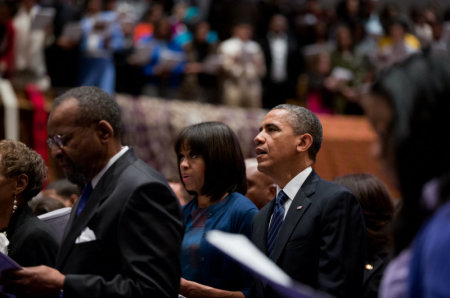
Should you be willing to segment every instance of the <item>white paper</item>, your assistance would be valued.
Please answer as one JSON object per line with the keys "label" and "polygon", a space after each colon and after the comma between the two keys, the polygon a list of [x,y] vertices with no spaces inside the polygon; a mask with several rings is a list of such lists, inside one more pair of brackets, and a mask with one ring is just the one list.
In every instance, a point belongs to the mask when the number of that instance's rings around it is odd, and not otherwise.
{"label": "white paper", "polygon": [[327,294],[319,292],[305,285],[298,283],[293,280],[281,269],[255,246],[251,243],[249,239],[243,235],[239,234],[233,234],[214,230],[207,233],[206,237],[207,241],[238,262],[264,281],[268,283],[272,288],[280,293],[283,297],[310,298],[329,297]]}
{"label": "white paper", "polygon": [[71,41],[77,42],[81,39],[82,35],[82,31],[81,24],[78,22],[70,22],[65,25],[62,32],[61,37]]}
{"label": "white paper", "polygon": [[66,208],[61,208],[38,216],[39,219],[46,222],[52,229],[56,238],[59,244],[60,243],[61,243],[65,229],[66,226],[68,222],[70,216],[71,208],[69,207],[64,207]]}
{"label": "white paper", "polygon": [[338,79],[346,81],[349,81],[353,79],[353,73],[351,70],[341,67],[336,67],[332,70],[331,77]]}
{"label": "white paper", "polygon": [[50,7],[46,8],[40,8],[37,12],[32,21],[31,25],[31,29],[34,30],[45,30],[52,22],[54,18],[56,12],[54,8]]}

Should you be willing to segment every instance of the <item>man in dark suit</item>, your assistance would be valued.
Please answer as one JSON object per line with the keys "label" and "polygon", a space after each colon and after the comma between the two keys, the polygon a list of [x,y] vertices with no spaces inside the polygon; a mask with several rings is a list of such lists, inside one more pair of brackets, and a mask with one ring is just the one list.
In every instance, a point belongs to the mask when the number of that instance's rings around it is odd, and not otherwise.
{"label": "man in dark suit", "polygon": [[[346,188],[321,179],[311,167],[321,146],[322,136],[322,127],[318,118],[310,111],[302,107],[290,105],[279,105],[272,109],[263,120],[261,131],[255,138],[258,169],[272,177],[277,185],[277,197],[258,212],[253,220],[252,240],[257,247],[266,254],[292,278],[297,281],[337,297],[361,297],[363,277],[365,242],[365,229],[361,209],[355,197]],[[263,282],[256,282],[252,293],[253,297],[279,297],[276,292]]]}
{"label": "man in dark suit", "polygon": [[120,144],[120,113],[118,105],[107,93],[96,87],[80,87],[71,90],[55,99],[48,121],[49,137],[48,141],[52,155],[58,162],[69,180],[84,187],[83,193],[73,208],[71,215],[56,262],[56,269],[44,266],[27,268],[9,273],[5,282],[6,288],[17,294],[36,296],[41,295],[71,297],[177,297],[180,277],[180,252],[183,229],[179,204],[165,179],[155,170],[136,157],[132,149]]}
{"label": "man in dark suit", "polygon": [[298,80],[300,74],[303,70],[304,64],[300,50],[295,39],[289,34],[287,18],[280,14],[276,14],[271,17],[269,24],[268,32],[262,40],[261,45],[264,55],[266,67],[266,74],[263,79],[263,108],[270,109],[279,104],[286,103],[287,100],[296,98]]}

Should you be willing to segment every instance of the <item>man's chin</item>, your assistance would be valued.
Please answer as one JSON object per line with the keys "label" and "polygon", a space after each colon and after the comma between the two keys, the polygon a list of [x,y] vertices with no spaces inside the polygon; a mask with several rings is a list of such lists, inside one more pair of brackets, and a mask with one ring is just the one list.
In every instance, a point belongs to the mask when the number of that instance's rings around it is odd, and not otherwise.
{"label": "man's chin", "polygon": [[67,179],[71,182],[81,187],[82,187],[87,183],[86,179],[84,175],[80,173],[75,173],[71,172],[71,173],[64,172]]}

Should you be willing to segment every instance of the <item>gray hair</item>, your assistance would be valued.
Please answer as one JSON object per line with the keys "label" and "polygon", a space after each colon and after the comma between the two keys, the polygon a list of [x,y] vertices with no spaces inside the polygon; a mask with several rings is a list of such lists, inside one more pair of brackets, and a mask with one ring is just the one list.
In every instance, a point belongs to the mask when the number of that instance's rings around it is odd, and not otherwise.
{"label": "gray hair", "polygon": [[73,88],[59,96],[53,101],[53,109],[66,100],[73,98],[79,103],[79,107],[78,122],[81,124],[88,124],[102,120],[107,121],[112,127],[116,137],[120,136],[121,126],[120,108],[116,101],[106,92],[99,88],[91,86],[83,86],[81,87]]}

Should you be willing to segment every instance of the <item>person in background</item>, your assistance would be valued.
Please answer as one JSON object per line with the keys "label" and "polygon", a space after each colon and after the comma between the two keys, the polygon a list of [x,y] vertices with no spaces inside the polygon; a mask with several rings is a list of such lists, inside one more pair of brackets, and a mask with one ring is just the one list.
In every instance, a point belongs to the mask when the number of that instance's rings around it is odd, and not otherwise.
{"label": "person in background", "polygon": [[58,209],[65,208],[66,206],[60,201],[52,197],[46,197],[44,196],[39,199],[36,203],[32,210],[34,215],[38,216]]}
{"label": "person in background", "polygon": [[286,103],[288,99],[296,99],[297,85],[300,73],[304,71],[304,62],[300,50],[294,37],[290,35],[287,18],[280,14],[276,14],[269,20],[269,29],[265,37],[261,42],[261,46],[263,50],[265,60],[265,64],[267,71],[263,79],[263,107],[269,109],[279,104]]}
{"label": "person in background", "polygon": [[377,298],[379,285],[385,269],[390,259],[392,247],[391,235],[388,228],[394,216],[395,211],[393,203],[386,185],[379,179],[375,175],[363,173],[361,174],[351,174],[338,177],[334,179],[334,182],[348,188],[356,197],[359,201],[363,212],[366,227],[367,237],[366,263],[364,273],[363,298]]}
{"label": "person in background", "polygon": [[[102,0],[88,0],[86,3],[86,11],[84,16],[81,20],[82,35],[81,44],[81,59],[79,73],[79,85],[84,86],[96,86],[103,89],[110,94],[114,94],[116,77],[113,56],[114,52],[123,47],[124,43],[124,38],[121,26],[119,24],[117,12],[104,10]],[[109,0],[104,3],[112,2]]]}
{"label": "person in background", "polygon": [[[450,158],[448,151],[450,140],[446,137],[450,110],[448,95],[450,91],[450,57],[426,51],[415,55],[398,65],[381,74],[364,100],[366,113],[378,136],[378,141],[375,152],[382,161],[401,193],[402,205],[395,221],[394,232],[394,245],[396,257],[386,270],[380,289],[380,297],[450,297],[450,286],[448,279],[450,235],[448,227],[450,223],[450,186]],[[405,252],[409,253],[410,257],[403,257]]]}
{"label": "person in background", "polygon": [[171,188],[175,194],[179,202],[182,207],[188,203],[193,199],[193,195],[189,194],[184,187],[183,183],[180,182],[178,178],[176,179],[169,179],[168,181]]}
{"label": "person in background", "polygon": [[413,34],[409,33],[409,28],[407,19],[402,16],[398,16],[389,21],[386,36],[380,38],[378,42],[377,53],[375,59],[375,64],[379,71],[394,64],[402,61],[411,55],[418,52],[421,46],[420,42]]}
{"label": "person in background", "polygon": [[218,99],[218,85],[217,78],[221,66],[221,62],[217,53],[217,40],[213,31],[211,31],[209,23],[202,21],[194,25],[192,41],[183,46],[186,53],[187,62],[182,82],[180,95],[182,99],[194,100],[204,102],[217,103]]}
{"label": "person in background", "polygon": [[246,169],[247,187],[247,191],[245,195],[248,198],[260,209],[272,200],[276,195],[276,186],[274,183],[272,178],[261,172],[257,168],[257,162],[255,158],[250,158],[245,160]]}
{"label": "person in background", "polygon": [[83,86],[69,90],[54,100],[48,122],[48,144],[52,154],[69,180],[83,187],[82,195],[73,208],[56,261],[55,269],[46,266],[28,267],[3,273],[0,282],[7,293],[12,292],[16,295],[78,297],[176,297],[178,293],[180,273],[180,252],[183,228],[179,204],[165,178],[158,172],[136,157],[133,150],[121,144],[121,120],[119,105],[108,93],[96,87]]}
{"label": "person in background", "polygon": [[244,196],[246,188],[245,164],[237,137],[228,126],[220,122],[205,122],[189,126],[182,130],[176,140],[175,149],[180,177],[187,191],[195,196],[191,202],[184,206],[183,211],[185,230],[182,247],[182,274],[180,290],[180,294],[187,297],[243,297],[248,295],[252,280],[247,272],[237,263],[228,258],[206,241],[204,235],[211,230],[218,230],[250,236],[251,222],[257,210],[256,206]]}
{"label": "person in background", "polygon": [[223,104],[230,106],[234,106],[262,108],[262,89],[261,80],[266,72],[264,60],[264,55],[259,44],[251,40],[253,32],[253,28],[249,23],[243,22],[239,22],[234,27],[232,31],[232,37],[219,44],[218,52],[221,56],[223,60],[221,78],[222,100]]}
{"label": "person in background", "polygon": [[58,244],[50,228],[47,224],[39,220],[32,212],[27,203],[31,198],[39,193],[47,176],[47,169],[41,156],[21,142],[9,140],[2,140],[0,143],[0,235],[8,239],[9,243],[8,247],[3,247],[2,251],[15,261],[22,266],[31,266],[44,265],[53,266],[58,248]]}
{"label": "person in background", "polygon": [[[318,118],[308,109],[298,106],[285,104],[274,107],[265,117],[259,133],[254,139],[259,170],[271,177],[277,185],[277,197],[260,210],[255,216],[252,227],[252,242],[293,279],[304,284],[337,297],[361,297],[365,256],[365,230],[364,221],[360,205],[352,193],[344,187],[321,179],[312,168],[322,141],[322,126]],[[271,287],[260,281],[256,281],[252,291],[252,297],[283,297]]]}
{"label": "person in background", "polygon": [[165,98],[176,98],[178,89],[181,83],[181,79],[186,65],[186,59],[184,49],[172,37],[170,18],[163,17],[155,23],[153,36],[149,38],[145,37],[139,41],[139,45],[147,47],[149,56],[146,62],[143,66],[143,73],[145,74],[147,83],[144,89],[144,93],[151,96],[155,96]]}
{"label": "person in background", "polygon": [[64,179],[59,179],[48,184],[44,191],[42,192],[43,197],[51,197],[56,199],[60,201],[67,207],[72,207],[80,195],[80,187],[75,184],[71,182],[66,178],[62,178]]}
{"label": "person in background", "polygon": [[14,50],[15,30],[13,24],[13,18],[16,8],[15,10],[17,4],[11,0],[2,0],[0,3],[0,73],[1,77],[5,78],[9,78],[13,72],[14,66]]}
{"label": "person in background", "polygon": [[332,93],[332,103],[333,109],[336,114],[363,114],[362,109],[359,104],[360,93],[359,89],[365,81],[366,66],[364,57],[355,51],[353,36],[349,27],[345,25],[339,25],[336,29],[336,49],[331,54],[331,70],[330,74],[324,81],[324,86],[328,91]]}
{"label": "person in background", "polygon": [[34,24],[36,17],[43,9],[36,0],[20,0],[19,6],[18,10],[13,19],[13,24],[15,32],[14,39],[14,68],[11,77],[12,85],[21,90],[29,83],[36,85],[42,91],[47,90],[50,86],[50,79],[47,73],[44,51],[47,35],[50,29],[48,26],[43,28],[35,27]]}

